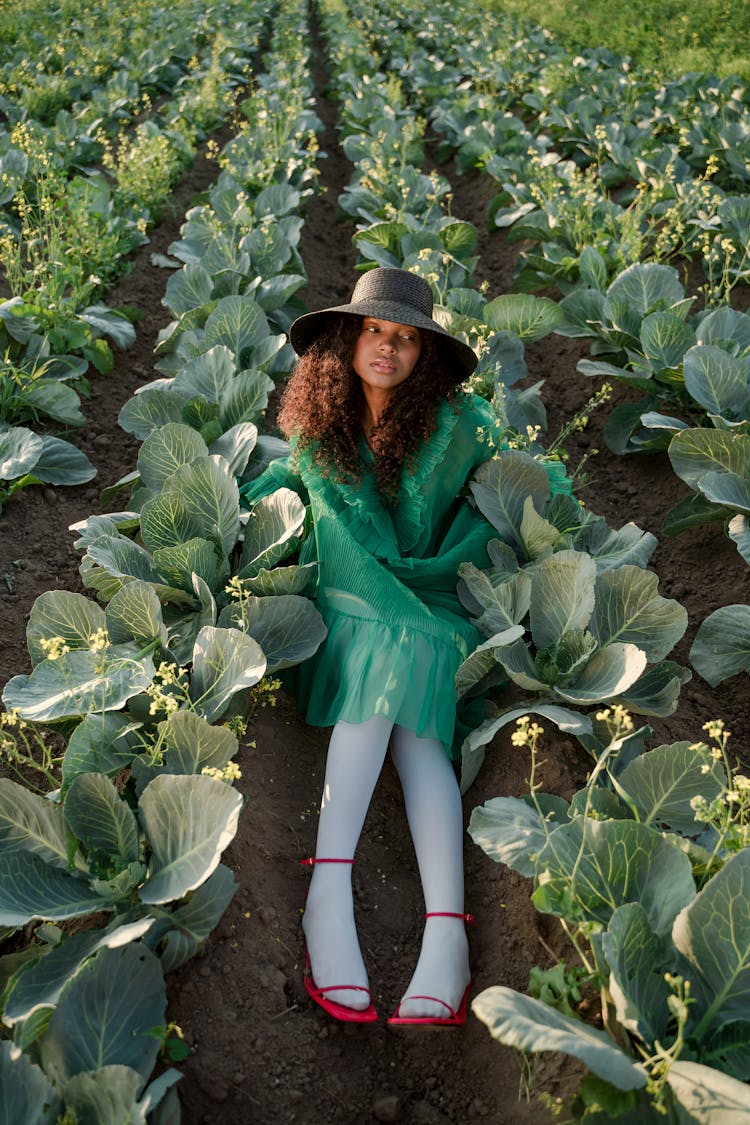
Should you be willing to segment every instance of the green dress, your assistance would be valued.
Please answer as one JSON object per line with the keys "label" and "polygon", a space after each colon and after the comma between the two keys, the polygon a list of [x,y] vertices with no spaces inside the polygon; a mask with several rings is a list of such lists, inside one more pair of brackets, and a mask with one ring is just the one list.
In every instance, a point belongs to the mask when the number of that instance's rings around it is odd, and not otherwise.
{"label": "green dress", "polygon": [[294,670],[294,689],[299,706],[313,725],[332,726],[339,720],[357,724],[379,713],[423,737],[440,740],[450,757],[457,758],[464,733],[482,719],[474,704],[474,716],[457,715],[455,674],[461,662],[483,639],[468,619],[456,593],[458,565],[467,560],[482,568],[490,565],[485,546],[497,533],[466,497],[466,485],[479,464],[491,457],[499,426],[490,405],[478,396],[462,393],[451,403],[441,402],[433,434],[421,444],[409,469],[402,472],[396,506],[385,505],[376,487],[371,454],[363,440],[365,470],[359,483],[342,483],[323,475],[307,452],[273,462],[263,474],[240,490],[251,504],[280,487],[292,487],[311,505],[320,581],[316,601],[329,633],[315,655]]}

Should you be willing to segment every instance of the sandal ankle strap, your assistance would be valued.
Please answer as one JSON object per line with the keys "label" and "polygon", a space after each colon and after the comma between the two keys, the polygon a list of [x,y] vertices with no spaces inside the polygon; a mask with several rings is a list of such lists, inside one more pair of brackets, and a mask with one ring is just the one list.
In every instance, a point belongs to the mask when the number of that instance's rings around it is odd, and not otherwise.
{"label": "sandal ankle strap", "polygon": [[320,863],[332,863],[353,864],[353,858],[348,859],[342,858],[312,857],[308,857],[300,860],[301,865],[311,867]]}
{"label": "sandal ankle strap", "polygon": [[462,919],[468,924],[475,924],[475,917],[471,914],[467,913],[445,912],[429,912],[424,915],[425,918],[438,917],[449,917]]}

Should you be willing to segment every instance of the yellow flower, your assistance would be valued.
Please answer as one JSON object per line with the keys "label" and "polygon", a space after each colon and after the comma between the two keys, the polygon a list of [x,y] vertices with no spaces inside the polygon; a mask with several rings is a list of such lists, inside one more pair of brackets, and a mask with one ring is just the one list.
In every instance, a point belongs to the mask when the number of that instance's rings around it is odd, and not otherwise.
{"label": "yellow flower", "polygon": [[243,777],[238,764],[230,760],[223,768],[206,766],[201,770],[202,775],[211,777],[217,780],[224,781],[230,783]]}
{"label": "yellow flower", "polygon": [[168,715],[176,712],[179,708],[179,703],[176,697],[166,694],[160,691],[154,692],[147,689],[147,694],[152,695],[152,701],[149,707],[149,715],[155,715],[163,711]]}
{"label": "yellow flower", "polygon": [[20,712],[16,707],[0,714],[0,727],[14,727],[18,725],[22,726],[23,724],[20,718]]}
{"label": "yellow flower", "polygon": [[41,638],[39,642],[40,647],[46,658],[53,661],[70,652],[70,647],[62,637],[52,637],[50,638]]}
{"label": "yellow flower", "polygon": [[526,745],[533,746],[545,731],[539,724],[532,722],[530,715],[525,715],[516,720],[517,729],[511,736],[511,741],[513,745],[520,746]]}
{"label": "yellow flower", "polygon": [[106,629],[102,627],[96,630],[89,638],[89,647],[92,652],[100,652],[107,648],[109,644],[109,637]]}
{"label": "yellow flower", "polygon": [[724,721],[720,719],[715,719],[704,723],[702,729],[708,732],[709,737],[718,743],[723,747],[731,736],[729,731],[725,727]]}
{"label": "yellow flower", "polygon": [[243,582],[237,575],[233,575],[225,587],[225,592],[234,600],[242,600],[245,595],[244,590]]}

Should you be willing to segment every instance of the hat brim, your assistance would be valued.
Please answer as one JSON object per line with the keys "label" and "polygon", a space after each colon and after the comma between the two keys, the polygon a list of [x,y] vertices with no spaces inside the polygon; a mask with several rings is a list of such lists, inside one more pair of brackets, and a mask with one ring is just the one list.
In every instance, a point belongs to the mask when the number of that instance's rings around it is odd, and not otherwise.
{"label": "hat brim", "polygon": [[434,320],[412,307],[393,301],[371,300],[341,305],[302,315],[293,322],[289,331],[290,341],[297,355],[302,355],[315,341],[323,329],[325,322],[337,314],[355,316],[360,318],[368,316],[401,324],[407,324],[432,333],[461,371],[464,377],[468,377],[475,369],[478,359],[472,348],[447,332]]}

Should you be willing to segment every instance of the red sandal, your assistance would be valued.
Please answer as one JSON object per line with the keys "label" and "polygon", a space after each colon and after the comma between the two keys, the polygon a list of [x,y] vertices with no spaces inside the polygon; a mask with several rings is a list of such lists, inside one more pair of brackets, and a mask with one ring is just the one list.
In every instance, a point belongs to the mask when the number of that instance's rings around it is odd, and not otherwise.
{"label": "red sandal", "polygon": [[[468,995],[471,987],[471,981],[465,991],[457,1010],[453,1009],[446,1001],[436,997],[418,994],[405,997],[397,1006],[393,1016],[386,1021],[389,1026],[435,1026],[452,1027],[465,1025],[466,1021]],[[442,1017],[404,1017],[399,1015],[402,1004],[410,999],[424,999],[441,1005],[447,1009],[449,1015]],[[463,919],[467,924],[474,924],[474,916],[469,914],[450,912],[430,912],[425,914],[425,918],[436,917],[451,917]]]}
{"label": "red sandal", "polygon": [[[318,988],[312,976],[309,954],[306,949],[305,954],[305,973],[303,979],[305,987],[309,995],[323,1010],[336,1019],[343,1022],[364,1023],[375,1022],[378,1018],[377,1013],[372,1001],[371,994],[368,989],[362,986],[348,985],[337,985]],[[366,993],[370,1000],[368,1007],[363,1010],[354,1009],[338,1003],[328,998],[324,993],[337,990],[360,991]],[[320,858],[309,857],[300,861],[302,865],[311,867],[318,863],[339,863],[352,864],[354,859]]]}

